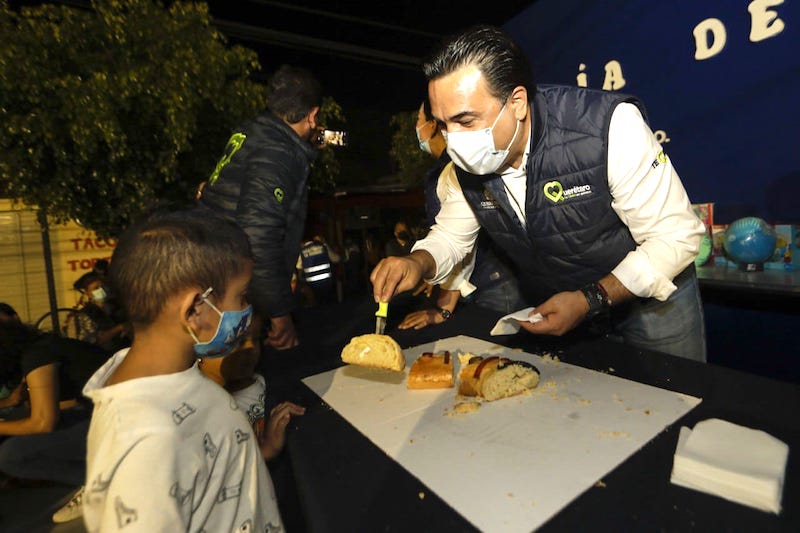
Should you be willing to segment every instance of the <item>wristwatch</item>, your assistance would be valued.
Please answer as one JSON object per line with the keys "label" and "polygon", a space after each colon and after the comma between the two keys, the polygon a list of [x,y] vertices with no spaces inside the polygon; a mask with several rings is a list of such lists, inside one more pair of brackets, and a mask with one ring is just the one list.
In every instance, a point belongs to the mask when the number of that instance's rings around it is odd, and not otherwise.
{"label": "wristwatch", "polygon": [[444,320],[447,320],[451,318],[452,314],[453,313],[449,310],[444,308],[438,307],[437,309],[439,310]]}
{"label": "wristwatch", "polygon": [[589,309],[586,316],[586,319],[590,319],[608,310],[611,306],[611,302],[605,289],[598,283],[591,283],[584,286],[580,289],[589,304]]}

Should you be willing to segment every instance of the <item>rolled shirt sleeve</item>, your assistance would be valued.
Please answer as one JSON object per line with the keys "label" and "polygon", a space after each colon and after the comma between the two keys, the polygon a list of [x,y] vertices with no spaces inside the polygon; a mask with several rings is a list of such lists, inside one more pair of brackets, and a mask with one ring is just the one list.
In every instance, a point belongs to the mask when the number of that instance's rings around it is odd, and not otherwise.
{"label": "rolled shirt sleeve", "polygon": [[694,212],[685,189],[670,160],[645,122],[638,108],[634,104],[622,103],[615,109],[610,124],[608,158],[608,182],[613,199],[612,208],[628,227],[637,245],[611,272],[622,284],[636,296],[666,300],[675,289],[672,279],[689,265],[697,255],[701,238],[705,230],[703,223]]}

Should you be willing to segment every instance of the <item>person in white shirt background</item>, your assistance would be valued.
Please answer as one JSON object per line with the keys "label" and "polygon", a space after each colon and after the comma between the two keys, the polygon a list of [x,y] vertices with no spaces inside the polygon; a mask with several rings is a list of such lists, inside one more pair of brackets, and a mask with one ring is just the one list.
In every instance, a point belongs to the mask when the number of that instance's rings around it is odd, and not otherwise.
{"label": "person in white shirt background", "polygon": [[448,153],[456,165],[459,187],[451,187],[433,226],[425,239],[418,241],[409,256],[385,258],[371,271],[375,301],[387,301],[395,294],[414,288],[422,278],[430,284],[441,283],[472,249],[481,226],[517,265],[524,298],[544,319],[536,323],[520,322],[524,330],[537,335],[563,335],[587,321],[595,321],[606,335],[631,345],[704,361],[706,357],[702,304],[693,263],[704,229],[671,162],[647,125],[641,101],[631,95],[567,86],[535,86],[528,59],[509,35],[492,26],[476,26],[446,40],[424,65],[432,112],[446,136]]}

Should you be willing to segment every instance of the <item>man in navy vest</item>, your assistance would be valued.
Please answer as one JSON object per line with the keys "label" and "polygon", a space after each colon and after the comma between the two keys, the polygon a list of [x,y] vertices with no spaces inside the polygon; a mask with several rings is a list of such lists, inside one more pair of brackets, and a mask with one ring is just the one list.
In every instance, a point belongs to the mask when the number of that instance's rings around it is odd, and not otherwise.
{"label": "man in navy vest", "polygon": [[704,229],[673,166],[647,125],[643,104],[634,96],[575,87],[534,85],[527,58],[511,37],[497,27],[477,26],[447,40],[424,66],[432,112],[445,134],[448,153],[457,167],[458,186],[450,189],[428,237],[418,242],[409,256],[386,258],[370,274],[376,302],[412,288],[423,278],[431,284],[440,283],[471,250],[482,227],[514,262],[524,297],[544,319],[536,323],[522,322],[521,327],[534,334],[563,335],[588,319],[607,317],[608,333],[630,345],[706,361],[702,307],[693,263]]}

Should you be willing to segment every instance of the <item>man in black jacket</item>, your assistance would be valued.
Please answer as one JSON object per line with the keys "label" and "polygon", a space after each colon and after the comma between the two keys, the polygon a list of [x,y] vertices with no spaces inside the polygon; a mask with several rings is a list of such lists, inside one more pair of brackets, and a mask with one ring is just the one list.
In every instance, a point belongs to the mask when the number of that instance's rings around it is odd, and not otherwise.
{"label": "man in black jacket", "polygon": [[321,88],[315,77],[306,69],[284,65],[273,74],[267,85],[267,111],[237,128],[229,140],[224,153],[200,194],[201,204],[236,221],[248,235],[255,259],[253,276],[250,287],[250,300],[256,312],[269,321],[268,344],[279,350],[292,348],[299,343],[291,314],[295,306],[295,299],[291,289],[291,279],[300,250],[307,212],[308,181],[311,165],[317,155],[317,149],[311,143],[317,131],[317,116],[321,102]]}

